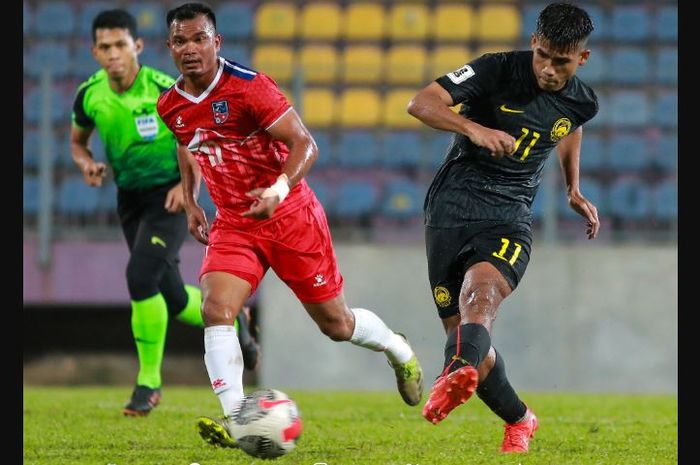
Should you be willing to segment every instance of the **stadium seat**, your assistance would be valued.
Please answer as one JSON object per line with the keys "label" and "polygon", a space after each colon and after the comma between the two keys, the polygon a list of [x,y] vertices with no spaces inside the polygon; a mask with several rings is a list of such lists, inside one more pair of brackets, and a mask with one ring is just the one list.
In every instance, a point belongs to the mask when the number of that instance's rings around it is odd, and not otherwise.
{"label": "stadium seat", "polygon": [[634,134],[623,134],[613,134],[609,145],[608,166],[621,172],[634,172],[644,170],[650,165],[649,148],[649,143],[641,136]]}
{"label": "stadium seat", "polygon": [[392,5],[388,12],[388,37],[395,41],[410,40],[419,41],[424,40],[428,37],[428,33],[430,22],[430,15],[427,6],[416,3],[411,3],[397,2]]}
{"label": "stadium seat", "polygon": [[384,66],[383,61],[383,53],[381,48],[375,45],[348,45],[344,50],[341,57],[342,62],[341,69],[341,74],[342,80],[346,83],[377,83],[381,81],[383,77]]}
{"label": "stadium seat", "polygon": [[294,54],[291,47],[283,45],[259,45],[253,50],[252,61],[253,68],[260,70],[272,77],[276,82],[287,83],[292,80],[294,69]]}
{"label": "stadium seat", "polygon": [[380,111],[382,100],[380,96],[374,89],[368,88],[350,88],[341,93],[340,98],[340,107],[339,122],[341,126],[348,127],[375,127],[380,121]]}
{"label": "stadium seat", "polygon": [[612,9],[611,18],[611,32],[612,38],[620,41],[637,42],[648,40],[651,36],[649,15],[646,7],[634,5],[632,6],[617,6]]}
{"label": "stadium seat", "polygon": [[382,114],[382,123],[386,126],[392,128],[419,128],[423,125],[419,120],[407,113],[407,106],[410,101],[415,95],[417,91],[413,88],[407,89],[393,89],[387,92],[385,96]]}
{"label": "stadium seat", "polygon": [[335,213],[341,217],[350,219],[357,218],[370,214],[375,210],[378,199],[378,189],[374,184],[368,181],[358,180],[350,180],[342,182],[339,186],[335,201]]}
{"label": "stadium seat", "polygon": [[59,79],[67,76],[69,70],[70,60],[70,53],[68,43],[65,41],[46,40],[35,43],[30,49],[26,57],[26,71],[29,76],[36,78],[40,78],[42,72],[46,69],[50,69],[52,78]]}
{"label": "stadium seat", "polygon": [[252,33],[252,28],[254,21],[254,13],[250,4],[243,2],[227,2],[219,4],[216,12],[217,22],[217,29],[224,37],[224,44],[228,40],[235,40],[246,39],[250,37]]}
{"label": "stadium seat", "polygon": [[91,214],[96,212],[98,205],[98,189],[86,185],[81,176],[69,176],[63,180],[58,191],[58,209],[59,213],[71,215],[76,214]]}
{"label": "stadium seat", "polygon": [[[41,118],[42,104],[41,88],[35,87],[27,92],[24,96],[24,118],[27,123],[39,123]],[[51,106],[49,112],[50,121],[54,123],[60,121],[67,122],[70,116],[70,106],[66,104],[64,94],[60,92],[51,92]]]}
{"label": "stadium seat", "polygon": [[657,167],[663,170],[668,174],[676,174],[678,167],[678,136],[675,134],[667,134],[669,135],[664,135],[653,145],[652,152],[652,163]]}
{"label": "stadium seat", "polygon": [[602,138],[598,133],[584,131],[582,142],[580,157],[580,166],[581,174],[583,175],[590,171],[598,170],[604,167],[607,159],[607,147]]}
{"label": "stadium seat", "polygon": [[365,40],[374,41],[384,39],[386,32],[386,21],[384,7],[378,3],[351,3],[346,8],[341,31],[341,37],[346,40],[354,41],[361,40]]}
{"label": "stadium seat", "polygon": [[656,61],[653,67],[655,74],[656,82],[660,84],[669,85],[677,85],[678,81],[678,49],[675,47],[666,47],[659,50],[656,55]]}
{"label": "stadium seat", "polygon": [[255,35],[257,39],[293,39],[296,35],[297,11],[293,3],[270,2],[261,2],[257,10],[255,18]]}
{"label": "stadium seat", "polygon": [[117,188],[115,183],[112,180],[103,182],[103,185],[98,190],[97,210],[102,212],[109,213],[116,212],[117,206]]}
{"label": "stadium seat", "polygon": [[601,89],[596,88],[596,93],[598,100],[598,113],[590,120],[584,124],[584,139],[585,137],[586,130],[607,127],[610,122],[612,110],[610,107],[610,99],[607,92]]}
{"label": "stadium seat", "polygon": [[307,179],[308,184],[314,192],[317,198],[324,208],[327,215],[330,216],[335,213],[334,208],[335,191],[331,183],[318,177],[309,176]]}
{"label": "stadium seat", "polygon": [[[39,168],[42,147],[41,144],[41,133],[39,129],[31,129],[23,132],[23,167],[34,170]],[[49,139],[50,155],[49,153],[51,163],[55,165],[59,157],[59,153],[63,147],[59,147],[58,140],[52,133]]]}
{"label": "stadium seat", "polygon": [[23,36],[26,36],[29,31],[30,31],[32,23],[31,21],[32,15],[32,11],[28,5],[26,1],[23,1],[23,12],[22,16],[23,20]]}
{"label": "stadium seat", "polygon": [[87,41],[81,41],[75,46],[70,69],[72,76],[83,81],[88,79],[89,77],[100,69],[100,65],[95,61],[91,51],[92,43]]}
{"label": "stadium seat", "polygon": [[609,65],[610,61],[606,52],[602,50],[595,50],[584,65],[579,67],[577,71],[577,76],[587,84],[592,85],[599,84],[610,79],[611,69]]}
{"label": "stadium seat", "polygon": [[336,163],[343,168],[354,168],[358,169],[371,168],[377,165],[378,160],[379,146],[377,138],[374,134],[368,131],[346,131],[341,133],[338,141]]}
{"label": "stadium seat", "polygon": [[482,4],[478,11],[476,19],[476,38],[481,41],[488,42],[502,42],[515,41],[520,35],[522,29],[520,14],[515,6],[507,5],[503,4],[499,5],[492,5]]}
{"label": "stadium seat", "polygon": [[37,214],[39,206],[39,182],[37,177],[25,175],[23,178],[23,214],[33,215]]}
{"label": "stadium seat", "polygon": [[607,40],[610,36],[610,21],[608,13],[599,6],[588,4],[582,5],[582,7],[586,10],[590,17],[594,27],[594,30],[590,36],[590,41],[595,44],[597,42],[601,40]]}
{"label": "stadium seat", "polygon": [[622,177],[615,180],[611,186],[608,194],[609,204],[609,213],[624,220],[638,220],[648,217],[651,212],[651,202],[650,189],[643,181],[633,178]]}
{"label": "stadium seat", "polygon": [[678,10],[677,6],[672,6],[668,5],[661,8],[657,11],[654,17],[654,33],[657,38],[665,41],[674,42],[678,40]]}
{"label": "stadium seat", "polygon": [[676,220],[678,216],[678,185],[676,179],[669,179],[660,183],[652,189],[652,213],[655,218],[666,220]]}
{"label": "stadium seat", "polygon": [[613,92],[610,97],[610,121],[614,126],[623,127],[642,126],[646,124],[650,121],[650,115],[651,111],[646,92],[642,91],[629,91],[624,90]]}
{"label": "stadium seat", "polygon": [[75,31],[75,14],[71,3],[62,1],[53,1],[51,2],[40,2],[37,7],[34,17],[35,33],[41,37],[69,37]]}
{"label": "stadium seat", "polygon": [[473,38],[475,17],[476,15],[473,8],[467,4],[457,3],[450,3],[448,4],[437,4],[434,10],[433,15],[432,27],[429,30],[433,38],[439,42],[446,42],[451,41],[463,43]]}
{"label": "stadium seat", "polygon": [[454,134],[443,131],[437,131],[428,138],[426,146],[426,152],[429,163],[429,168],[433,171],[437,170],[445,159],[452,141]]}
{"label": "stadium seat", "polygon": [[422,142],[419,134],[415,131],[393,131],[385,133],[381,143],[380,160],[381,165],[391,169],[404,168],[418,168],[421,166],[423,151]]}
{"label": "stadium seat", "polygon": [[663,91],[657,95],[655,101],[654,118],[654,122],[665,128],[678,127],[678,96],[677,91]]}
{"label": "stadium seat", "polygon": [[313,128],[310,124],[311,129],[310,130],[318,148],[318,157],[313,166],[312,170],[322,169],[331,166],[335,165],[334,156],[334,149],[332,144],[331,135],[327,130]]}
{"label": "stadium seat", "polygon": [[77,29],[79,34],[82,39],[88,39],[92,44],[92,22],[99,12],[110,9],[118,8],[116,2],[99,1],[83,2],[80,6],[80,11],[77,17]]}
{"label": "stadium seat", "polygon": [[426,68],[427,57],[426,52],[424,47],[419,45],[396,45],[388,49],[386,57],[386,82],[391,85],[404,84],[423,84],[425,81],[424,73]]}
{"label": "stadium seat", "polygon": [[397,219],[405,219],[419,217],[422,215],[424,199],[425,194],[423,188],[414,181],[406,178],[400,178],[387,181],[384,186],[383,198],[380,212],[388,218]]}
{"label": "stadium seat", "polygon": [[301,47],[298,57],[298,62],[300,66],[300,70],[303,74],[304,82],[310,84],[316,84],[320,83],[327,84],[331,84],[336,82],[338,74],[338,58],[336,48],[330,45],[315,44]]}
{"label": "stadium seat", "polygon": [[[599,216],[605,216],[607,213],[607,204],[603,188],[598,180],[592,177],[582,176],[580,180],[580,189],[585,198],[594,204],[598,211]],[[557,193],[557,201],[558,213],[561,217],[570,219],[575,218],[581,218],[582,223],[586,221],[569,206],[568,200],[567,196],[562,193]]]}
{"label": "stadium seat", "polygon": [[537,19],[540,13],[547,5],[547,3],[540,3],[534,4],[526,3],[523,7],[521,34],[520,35],[521,39],[529,41],[532,33],[535,32]]}
{"label": "stadium seat", "polygon": [[326,2],[311,2],[305,4],[300,11],[300,29],[299,34],[302,39],[307,40],[336,40],[340,35],[340,31],[342,20],[342,12],[336,3]]}
{"label": "stadium seat", "polygon": [[608,68],[612,82],[616,84],[643,84],[650,80],[651,72],[651,67],[649,54],[646,50],[641,48],[622,47],[616,48],[612,51],[610,61],[612,65]]}
{"label": "stadium seat", "polygon": [[[230,61],[235,62],[247,67],[251,67],[251,56],[250,49],[245,45],[237,43],[230,44],[225,39],[221,47],[220,55]],[[169,53],[166,49],[166,54],[168,55],[168,59],[172,62],[172,57],[170,57]]]}
{"label": "stadium seat", "polygon": [[165,11],[161,5],[155,2],[135,2],[129,4],[126,8],[137,20],[139,34],[143,37],[150,37],[161,38],[166,35]]}
{"label": "stadium seat", "polygon": [[201,183],[200,192],[198,200],[198,203],[204,210],[210,225],[216,213],[216,208],[210,195],[207,188],[205,183]]}
{"label": "stadium seat", "polygon": [[139,56],[139,62],[144,65],[157,68],[160,66],[161,58],[161,54],[159,50],[155,47],[145,47]]}
{"label": "stadium seat", "polygon": [[336,123],[336,112],[337,108],[335,96],[332,90],[328,88],[308,88],[303,92],[302,103],[302,117],[306,125],[313,127],[321,127],[325,128]]}
{"label": "stadium seat", "polygon": [[457,45],[451,46],[436,46],[429,54],[429,79],[435,79],[461,67],[472,59],[472,55],[470,51],[467,47]]}

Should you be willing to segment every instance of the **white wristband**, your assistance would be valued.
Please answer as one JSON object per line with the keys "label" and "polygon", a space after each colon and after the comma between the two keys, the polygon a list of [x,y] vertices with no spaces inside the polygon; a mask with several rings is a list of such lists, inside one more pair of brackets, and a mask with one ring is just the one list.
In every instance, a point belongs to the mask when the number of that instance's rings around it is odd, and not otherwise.
{"label": "white wristband", "polygon": [[290,188],[288,182],[288,176],[283,173],[278,177],[276,182],[271,186],[264,190],[260,197],[264,198],[278,196],[280,203],[285,199],[289,192]]}

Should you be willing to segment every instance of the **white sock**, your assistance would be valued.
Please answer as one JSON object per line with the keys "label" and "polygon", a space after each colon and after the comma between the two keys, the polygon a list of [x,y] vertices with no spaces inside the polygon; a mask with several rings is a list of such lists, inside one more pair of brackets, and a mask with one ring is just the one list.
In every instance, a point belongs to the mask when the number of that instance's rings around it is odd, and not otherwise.
{"label": "white sock", "polygon": [[237,409],[244,395],[242,378],[243,372],[243,360],[239,341],[234,326],[219,325],[204,328],[204,345],[205,349],[204,360],[213,390],[220,400],[225,416],[229,415]]}
{"label": "white sock", "polygon": [[352,308],[351,310],[355,317],[355,327],[350,342],[356,345],[378,351],[384,351],[387,357],[392,364],[405,363],[413,356],[413,352],[410,347],[401,336],[396,334],[375,314],[369,310],[361,308]]}

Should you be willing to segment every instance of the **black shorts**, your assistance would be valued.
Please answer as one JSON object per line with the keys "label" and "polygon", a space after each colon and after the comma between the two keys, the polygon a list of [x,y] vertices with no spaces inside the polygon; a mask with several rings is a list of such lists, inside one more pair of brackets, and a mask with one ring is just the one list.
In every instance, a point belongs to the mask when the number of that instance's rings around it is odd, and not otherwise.
{"label": "black shorts", "polygon": [[477,221],[461,227],[449,228],[425,227],[429,279],[434,301],[441,319],[459,314],[459,297],[466,270],[477,262],[486,261],[494,265],[506,279],[512,289],[516,288],[528,265],[531,251],[532,237],[530,225],[523,222],[509,223],[490,221]]}
{"label": "black shorts", "polygon": [[164,206],[168,191],[180,181],[174,181],[169,183],[149,189],[139,190],[119,190],[117,209],[123,231],[131,254],[144,255],[164,259],[172,264],[179,263],[179,250],[188,234],[187,220],[184,212],[172,214],[167,211]]}

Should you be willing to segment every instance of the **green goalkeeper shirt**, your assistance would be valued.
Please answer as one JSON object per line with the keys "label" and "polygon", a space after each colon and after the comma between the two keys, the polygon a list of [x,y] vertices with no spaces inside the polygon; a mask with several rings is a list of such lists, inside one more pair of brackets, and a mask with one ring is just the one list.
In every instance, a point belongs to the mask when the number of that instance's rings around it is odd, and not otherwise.
{"label": "green goalkeeper shirt", "polygon": [[166,74],[150,67],[142,65],[134,82],[129,89],[120,94],[111,89],[106,71],[101,69],[79,86],[73,107],[72,120],[73,124],[82,129],[97,128],[105,149],[107,159],[113,170],[116,184],[120,188],[132,190],[148,188],[179,179],[175,138],[160,118],[156,109],[157,100],[161,92],[174,84],[174,79]]}

